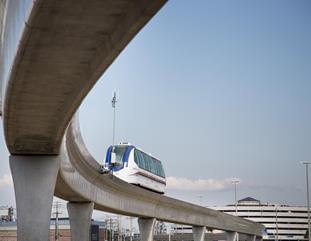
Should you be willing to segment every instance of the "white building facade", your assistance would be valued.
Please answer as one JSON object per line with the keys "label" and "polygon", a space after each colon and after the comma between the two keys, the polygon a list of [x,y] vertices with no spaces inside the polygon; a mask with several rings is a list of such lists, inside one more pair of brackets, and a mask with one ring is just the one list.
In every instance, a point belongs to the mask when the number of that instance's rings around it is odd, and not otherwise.
{"label": "white building facade", "polygon": [[238,201],[237,205],[234,204],[221,207],[217,206],[212,208],[229,214],[234,215],[263,224],[266,228],[266,232],[263,237],[264,240],[289,241],[308,240],[308,212],[306,207],[291,206],[287,205],[282,205],[267,203],[262,203],[258,200],[249,197]]}

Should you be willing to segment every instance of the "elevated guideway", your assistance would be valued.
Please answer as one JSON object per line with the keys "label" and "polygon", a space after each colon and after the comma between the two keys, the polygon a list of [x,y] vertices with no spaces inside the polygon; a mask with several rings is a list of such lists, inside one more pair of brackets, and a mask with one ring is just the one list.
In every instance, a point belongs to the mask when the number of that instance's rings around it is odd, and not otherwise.
{"label": "elevated guideway", "polygon": [[135,35],[159,10],[165,4],[164,0],[0,0],[2,17],[1,26],[1,71],[3,120],[6,143],[11,154],[10,165],[13,178],[18,212],[18,241],[47,240],[53,194],[69,201],[68,207],[73,234],[73,240],[85,240],[93,207],[98,210],[109,211],[138,217],[143,241],[152,240],[152,229],[156,219],[183,224],[194,225],[194,241],[202,241],[206,227],[228,231],[228,240],[236,240],[238,233],[246,234],[253,240],[261,237],[262,226],[256,223],[150,192],[128,184],[112,176],[98,174],[99,165],[86,150],[81,137],[76,119],[70,122],[81,102],[99,78]]}
{"label": "elevated guideway", "polygon": [[95,205],[95,209],[127,215],[143,217],[154,217],[159,220],[182,224],[198,226],[204,226],[209,228],[230,231],[235,231],[246,234],[261,236],[262,230],[262,226],[247,220],[189,203],[151,192],[127,183],[111,175],[103,175],[98,173],[100,166],[87,150],[83,142],[79,129],[77,118],[74,119],[67,130],[61,152],[61,165],[55,192],[58,197],[71,201],[92,201]]}
{"label": "elevated guideway", "polygon": [[2,44],[2,58],[4,62],[2,73],[3,89],[5,93],[3,118],[6,141],[10,154],[58,154],[60,145],[67,125],[83,99],[103,73],[137,33],[163,5],[167,0],[35,0],[8,0],[5,13],[5,26]]}

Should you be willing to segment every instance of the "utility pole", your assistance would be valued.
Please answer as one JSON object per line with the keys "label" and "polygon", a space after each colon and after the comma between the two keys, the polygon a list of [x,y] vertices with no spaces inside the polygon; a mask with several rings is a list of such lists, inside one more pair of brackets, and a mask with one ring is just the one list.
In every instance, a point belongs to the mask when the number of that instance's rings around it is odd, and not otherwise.
{"label": "utility pole", "polygon": [[168,239],[168,241],[171,241],[171,229],[172,231],[171,222],[169,225]]}
{"label": "utility pole", "polygon": [[308,174],[309,164],[311,164],[311,162],[306,161],[301,163],[304,165],[305,165],[306,175],[306,184],[307,202],[308,218],[308,240],[311,241],[311,234],[310,217],[310,207],[309,198],[310,200],[309,195],[309,176]]}
{"label": "utility pole", "polygon": [[55,212],[52,214],[55,214],[55,241],[58,241],[60,236],[59,234],[58,223],[59,214],[62,214],[59,211],[59,202],[56,201],[55,204]]}
{"label": "utility pole", "polygon": [[113,238],[112,224],[112,219],[110,216],[110,241],[113,241],[114,236]]}
{"label": "utility pole", "polygon": [[181,235],[182,235],[181,241],[184,241],[184,234],[183,229],[184,227],[182,223],[181,227],[182,231]]}
{"label": "utility pole", "polygon": [[130,228],[129,226],[130,234],[130,241],[134,240],[133,239],[132,232],[132,221],[133,217],[130,217],[130,224],[129,222]]}
{"label": "utility pole", "polygon": [[122,236],[121,235],[121,217],[122,216],[118,215],[118,241],[121,241]]}

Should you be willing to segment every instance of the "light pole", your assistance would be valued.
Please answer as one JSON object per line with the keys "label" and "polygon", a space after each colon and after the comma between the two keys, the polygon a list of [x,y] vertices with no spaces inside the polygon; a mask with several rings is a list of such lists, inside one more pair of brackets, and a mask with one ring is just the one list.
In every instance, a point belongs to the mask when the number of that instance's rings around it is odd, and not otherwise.
{"label": "light pole", "polygon": [[[115,146],[115,142],[116,116],[116,103],[118,102],[118,98],[116,90],[115,92],[114,90],[111,102],[113,110],[113,119],[112,142],[112,149],[110,159],[110,163],[106,163],[103,165],[101,165],[99,170],[97,171],[101,174],[106,174],[111,173],[113,176],[113,167],[118,165],[121,163],[118,163],[116,159]],[[119,235],[118,238],[119,240]]]}
{"label": "light pole", "polygon": [[241,182],[237,179],[235,179],[230,182],[233,184],[234,184],[235,190],[235,214],[237,217],[237,184],[238,184]]}
{"label": "light pole", "polygon": [[308,178],[309,180],[308,174],[309,164],[311,164],[311,162],[306,161],[301,163],[304,165],[305,165],[306,175],[306,181],[307,197],[307,201],[308,217],[308,240],[311,241],[311,235],[310,218],[310,212],[309,195],[309,182]]}
{"label": "light pole", "polygon": [[113,93],[113,97],[111,103],[112,103],[113,113],[113,133],[112,144],[114,147],[115,143],[115,126],[116,110],[116,104],[118,100],[117,99],[117,94],[115,90]]}

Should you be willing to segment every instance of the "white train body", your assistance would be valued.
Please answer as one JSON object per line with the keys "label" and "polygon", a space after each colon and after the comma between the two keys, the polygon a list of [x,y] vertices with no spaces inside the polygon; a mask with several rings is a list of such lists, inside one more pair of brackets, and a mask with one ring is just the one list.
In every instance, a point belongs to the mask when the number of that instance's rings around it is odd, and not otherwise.
{"label": "white train body", "polygon": [[163,194],[165,190],[166,182],[165,175],[162,164],[159,160],[152,156],[146,153],[132,145],[128,144],[119,144],[121,145],[110,146],[107,151],[105,163],[106,165],[110,165],[114,162],[116,163],[112,169],[114,175],[123,180],[129,183]]}

